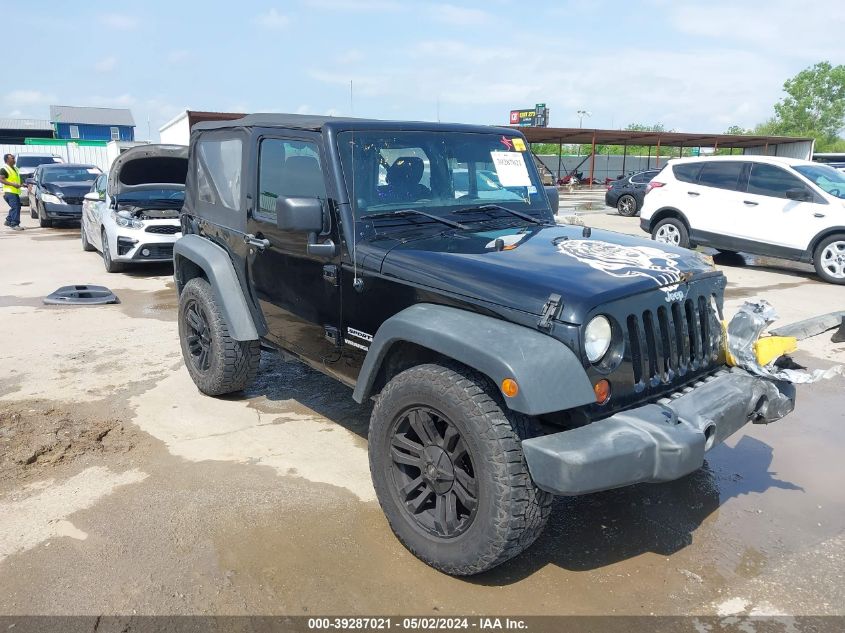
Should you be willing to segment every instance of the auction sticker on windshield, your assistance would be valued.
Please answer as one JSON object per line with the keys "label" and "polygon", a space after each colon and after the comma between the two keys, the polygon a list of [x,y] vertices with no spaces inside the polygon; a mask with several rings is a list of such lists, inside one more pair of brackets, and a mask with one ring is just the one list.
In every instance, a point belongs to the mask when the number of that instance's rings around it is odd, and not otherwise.
{"label": "auction sticker on windshield", "polygon": [[520,138],[516,137],[512,139],[513,145],[515,151],[522,152],[526,151],[526,147],[524,141]]}
{"label": "auction sticker on windshield", "polygon": [[513,187],[530,186],[531,182],[522,153],[492,151],[491,156],[499,181],[502,187]]}

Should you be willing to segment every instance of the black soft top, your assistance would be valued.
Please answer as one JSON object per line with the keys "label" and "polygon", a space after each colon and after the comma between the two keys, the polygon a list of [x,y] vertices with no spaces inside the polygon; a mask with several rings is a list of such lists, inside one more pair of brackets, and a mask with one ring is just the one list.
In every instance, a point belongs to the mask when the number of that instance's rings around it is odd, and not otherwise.
{"label": "black soft top", "polygon": [[494,130],[510,135],[521,134],[521,132],[513,128],[466,124],[413,121],[401,121],[313,115],[304,115],[277,113],[255,113],[239,119],[198,123],[193,126],[193,130],[220,130],[249,127],[274,127],[303,130],[320,131],[327,125],[341,129],[345,128],[383,130],[447,131],[470,133],[488,133]]}

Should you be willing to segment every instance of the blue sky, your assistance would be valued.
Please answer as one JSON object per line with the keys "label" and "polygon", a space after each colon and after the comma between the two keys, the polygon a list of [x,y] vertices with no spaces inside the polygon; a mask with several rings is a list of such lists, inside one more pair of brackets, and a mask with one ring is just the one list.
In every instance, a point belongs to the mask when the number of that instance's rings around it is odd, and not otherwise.
{"label": "blue sky", "polygon": [[[148,117],[154,141],[159,126],[183,110],[272,111],[351,115],[380,118],[437,120],[447,121],[507,124],[509,110],[545,102],[550,109],[552,126],[578,126],[578,109],[591,111],[584,127],[621,127],[632,122],[662,122],[669,130],[719,132],[733,124],[752,126],[770,116],[785,79],[821,59],[845,64],[845,11],[840,0],[818,0],[802,6],[792,0],[683,2],[678,0],[522,2],[506,0],[431,2],[399,0],[294,0],[286,2],[188,2],[149,0],[142,3],[52,1],[20,5],[13,42],[19,35],[24,45],[12,47],[25,76],[4,83],[0,106],[2,116],[49,118],[49,104],[130,107],[137,123],[136,138],[147,139]],[[349,80],[353,80],[354,100],[350,105]]]}

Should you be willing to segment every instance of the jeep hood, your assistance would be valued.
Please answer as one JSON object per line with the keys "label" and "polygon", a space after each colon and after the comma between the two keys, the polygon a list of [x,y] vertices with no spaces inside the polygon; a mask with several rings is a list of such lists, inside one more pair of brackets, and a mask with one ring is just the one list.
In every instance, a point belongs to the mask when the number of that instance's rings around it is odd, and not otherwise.
{"label": "jeep hood", "polygon": [[176,145],[146,145],[132,148],[119,155],[112,164],[109,173],[108,185],[109,195],[114,197],[124,193],[153,187],[184,188],[188,166],[188,147]]}
{"label": "jeep hood", "polygon": [[592,230],[588,236],[581,226],[549,226],[486,231],[458,232],[415,240],[396,245],[386,254],[381,267],[383,274],[413,283],[539,315],[550,294],[560,294],[563,305],[559,319],[578,324],[591,309],[606,302],[661,288],[676,286],[693,278],[719,274],[704,256],[685,249],[608,231]]}

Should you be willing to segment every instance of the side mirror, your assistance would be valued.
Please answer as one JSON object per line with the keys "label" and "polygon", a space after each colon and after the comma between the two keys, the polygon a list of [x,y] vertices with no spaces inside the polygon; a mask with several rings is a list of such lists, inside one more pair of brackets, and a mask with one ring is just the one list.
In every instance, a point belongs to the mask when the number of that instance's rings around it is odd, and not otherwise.
{"label": "side mirror", "polygon": [[544,188],[554,215],[557,215],[559,208],[559,192],[556,186],[545,186]]}
{"label": "side mirror", "polygon": [[29,185],[35,185],[36,183],[35,179],[33,178],[27,178],[26,180],[25,178],[24,184]]}
{"label": "side mirror", "polygon": [[97,192],[87,192],[83,197],[84,200],[89,201],[96,202],[102,200]]}
{"label": "side mirror", "polygon": [[812,195],[806,189],[800,188],[792,188],[786,190],[785,194],[788,199],[796,201],[812,201]]}
{"label": "side mirror", "polygon": [[280,230],[308,233],[307,250],[308,254],[331,258],[335,253],[335,245],[330,238],[323,243],[317,243],[318,234],[326,231],[328,227],[328,216],[319,198],[301,197],[281,197],[276,200],[277,226]]}

